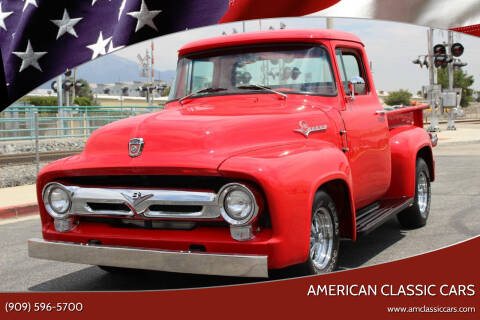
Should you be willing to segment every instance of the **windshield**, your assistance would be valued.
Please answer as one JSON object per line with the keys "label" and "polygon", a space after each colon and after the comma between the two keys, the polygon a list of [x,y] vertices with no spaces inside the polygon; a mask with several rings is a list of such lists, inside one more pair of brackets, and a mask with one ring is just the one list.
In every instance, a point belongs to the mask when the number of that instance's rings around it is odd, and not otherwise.
{"label": "windshield", "polygon": [[336,95],[336,86],[333,78],[331,64],[326,49],[316,45],[293,45],[276,45],[275,48],[269,47],[256,47],[229,49],[207,53],[190,55],[179,60],[175,84],[170,93],[169,100],[176,100],[191,95],[191,97],[210,95],[241,94],[252,92],[273,93],[260,88],[265,87],[279,92],[290,93],[312,94],[330,96]]}

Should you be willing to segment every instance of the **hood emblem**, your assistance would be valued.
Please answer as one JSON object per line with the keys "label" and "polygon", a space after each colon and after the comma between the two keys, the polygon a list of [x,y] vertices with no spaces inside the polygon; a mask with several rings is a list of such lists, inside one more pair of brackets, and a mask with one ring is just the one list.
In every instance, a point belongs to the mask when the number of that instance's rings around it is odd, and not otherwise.
{"label": "hood emblem", "polygon": [[135,207],[136,207],[141,203],[150,198],[153,197],[153,194],[148,194],[144,195],[143,196],[141,192],[134,192],[130,194],[122,193],[121,193],[124,198],[128,201],[128,203],[136,209]]}
{"label": "hood emblem", "polygon": [[307,122],[302,120],[302,121],[299,122],[300,129],[295,129],[294,132],[297,132],[302,134],[306,137],[307,137],[313,132],[326,131],[327,127],[327,125],[321,125],[310,127],[307,123]]}
{"label": "hood emblem", "polygon": [[132,138],[129,143],[128,147],[129,151],[129,156],[132,157],[136,157],[140,155],[141,155],[143,149],[144,143],[144,142],[143,138]]}

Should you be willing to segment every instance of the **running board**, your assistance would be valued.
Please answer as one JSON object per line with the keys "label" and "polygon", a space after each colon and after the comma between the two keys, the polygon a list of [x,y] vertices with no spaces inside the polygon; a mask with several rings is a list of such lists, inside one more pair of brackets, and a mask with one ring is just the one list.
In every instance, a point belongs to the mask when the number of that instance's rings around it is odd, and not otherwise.
{"label": "running board", "polygon": [[378,227],[383,223],[390,217],[406,209],[412,205],[414,200],[413,198],[405,199],[407,198],[399,198],[397,199],[385,199],[377,202],[362,209],[357,212],[356,219],[356,228],[358,236],[365,235],[372,231]]}

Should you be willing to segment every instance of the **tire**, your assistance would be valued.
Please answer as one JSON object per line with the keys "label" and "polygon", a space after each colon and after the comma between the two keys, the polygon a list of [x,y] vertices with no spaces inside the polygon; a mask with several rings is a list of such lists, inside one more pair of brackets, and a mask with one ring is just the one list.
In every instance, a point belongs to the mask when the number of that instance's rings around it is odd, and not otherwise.
{"label": "tire", "polygon": [[310,235],[310,246],[308,259],[302,266],[303,274],[313,275],[329,273],[337,269],[338,264],[339,244],[340,240],[338,215],[335,204],[331,197],[324,191],[318,191],[315,196],[312,208]]}
{"label": "tire", "polygon": [[417,158],[416,165],[415,188],[414,204],[409,208],[401,212],[397,216],[398,220],[402,227],[409,229],[413,229],[422,227],[426,225],[430,210],[431,194],[430,174],[429,169],[425,161],[421,158]]}

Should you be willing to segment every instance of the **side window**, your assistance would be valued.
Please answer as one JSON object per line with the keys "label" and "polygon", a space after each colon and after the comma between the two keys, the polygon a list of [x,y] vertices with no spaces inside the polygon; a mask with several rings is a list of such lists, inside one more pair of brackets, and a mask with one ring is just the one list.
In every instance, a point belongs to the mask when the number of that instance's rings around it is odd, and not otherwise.
{"label": "side window", "polygon": [[339,66],[342,83],[346,93],[350,95],[350,91],[348,83],[351,79],[355,77],[361,77],[365,82],[365,86],[357,87],[355,94],[358,95],[365,95],[367,92],[368,80],[365,73],[361,59],[354,51],[346,49],[336,49],[336,56]]}
{"label": "side window", "polygon": [[214,71],[214,65],[212,61],[207,61],[197,60],[193,62],[192,71],[191,88],[190,92],[195,92],[212,86],[213,75]]}

